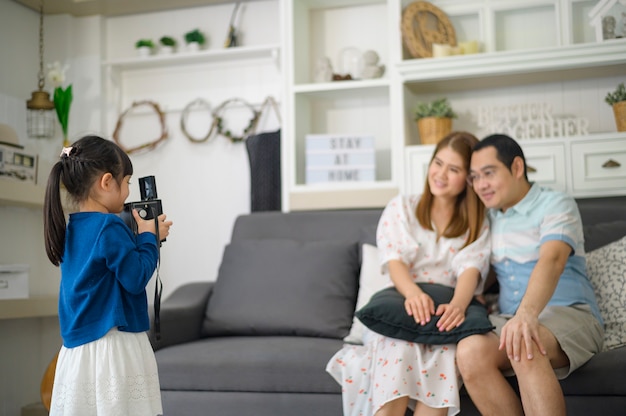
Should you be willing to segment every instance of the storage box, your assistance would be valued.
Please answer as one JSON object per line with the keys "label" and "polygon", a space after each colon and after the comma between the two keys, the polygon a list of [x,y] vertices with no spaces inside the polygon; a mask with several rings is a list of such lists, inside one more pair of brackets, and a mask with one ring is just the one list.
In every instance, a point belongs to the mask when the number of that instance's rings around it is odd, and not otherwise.
{"label": "storage box", "polygon": [[0,299],[21,299],[29,297],[29,266],[24,264],[13,264],[11,265],[0,265]]}
{"label": "storage box", "polygon": [[376,169],[374,140],[374,136],[319,134],[311,134],[306,136],[306,183],[310,184],[330,182],[356,182],[375,181],[375,173]]}
{"label": "storage box", "polygon": [[0,178],[29,183],[36,184],[37,178],[37,173],[38,159],[37,155],[24,151],[22,146],[12,144],[3,142],[0,142]]}

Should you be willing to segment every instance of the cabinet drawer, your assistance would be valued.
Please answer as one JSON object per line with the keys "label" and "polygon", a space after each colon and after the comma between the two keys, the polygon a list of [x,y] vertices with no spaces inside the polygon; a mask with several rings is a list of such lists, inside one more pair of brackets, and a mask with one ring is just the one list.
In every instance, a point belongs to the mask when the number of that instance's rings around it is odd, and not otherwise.
{"label": "cabinet drawer", "polygon": [[555,190],[563,191],[567,191],[567,181],[565,165],[565,148],[563,144],[533,144],[523,143],[522,145],[528,168],[528,175],[529,181],[538,183]]}
{"label": "cabinet drawer", "polygon": [[572,143],[572,150],[573,187],[575,191],[604,190],[622,190],[626,189],[626,142],[623,138],[614,140],[597,140],[590,142]]}

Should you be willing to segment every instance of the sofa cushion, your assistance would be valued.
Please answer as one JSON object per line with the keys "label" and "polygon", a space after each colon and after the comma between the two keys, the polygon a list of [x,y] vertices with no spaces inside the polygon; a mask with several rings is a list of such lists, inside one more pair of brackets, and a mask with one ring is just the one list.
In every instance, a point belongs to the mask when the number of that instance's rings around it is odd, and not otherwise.
{"label": "sofa cushion", "polygon": [[[415,322],[414,318],[406,313],[404,303],[405,299],[393,286],[375,294],[367,305],[356,312],[356,316],[369,328],[375,332],[393,338],[426,344],[441,344],[456,343],[461,339],[470,335],[489,332],[494,328],[488,318],[487,309],[476,300],[472,300],[466,311],[464,323],[450,331],[441,331],[436,327],[439,317],[435,316],[425,325],[420,325]],[[435,308],[440,304],[449,302],[454,294],[454,289],[443,285],[418,283],[421,289],[431,297],[435,304]]]}
{"label": "sofa cushion", "polygon": [[595,292],[598,305],[605,325],[604,349],[607,350],[626,345],[626,236],[619,240],[591,252],[586,255],[588,273]]}
{"label": "sofa cushion", "polygon": [[342,338],[348,334],[351,325],[357,291],[358,268],[356,243],[328,241],[312,242],[301,242],[290,240],[244,240],[230,243],[225,249],[217,280],[207,306],[203,328],[204,335],[294,335]]}
{"label": "sofa cushion", "polygon": [[[382,273],[378,256],[378,248],[370,244],[362,244],[362,258],[359,282],[359,287],[356,306],[357,311],[367,304],[375,293],[392,284],[388,276]],[[363,333],[365,328],[361,321],[355,316],[353,320],[349,335],[343,341],[353,344],[362,344]]]}
{"label": "sofa cushion", "polygon": [[615,241],[626,235],[626,220],[619,220],[583,226],[585,242],[585,251],[589,252]]}
{"label": "sofa cushion", "polygon": [[287,336],[256,336],[240,337],[236,336],[207,338],[162,349],[155,353],[158,365],[161,390],[176,390],[238,392],[282,392],[331,393],[340,394],[341,388],[325,370],[326,364],[342,346],[342,341],[337,339]]}

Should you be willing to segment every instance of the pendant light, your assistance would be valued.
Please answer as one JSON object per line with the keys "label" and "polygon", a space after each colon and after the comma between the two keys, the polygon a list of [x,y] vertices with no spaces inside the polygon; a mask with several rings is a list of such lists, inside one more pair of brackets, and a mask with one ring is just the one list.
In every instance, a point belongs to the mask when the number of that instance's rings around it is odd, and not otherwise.
{"label": "pendant light", "polygon": [[39,36],[39,61],[38,84],[38,90],[33,92],[31,99],[27,101],[27,133],[30,138],[51,138],[54,134],[54,126],[55,122],[54,113],[54,104],[50,99],[49,93],[43,90],[45,81],[43,66],[44,41],[43,34],[43,0],[40,0],[40,7]]}

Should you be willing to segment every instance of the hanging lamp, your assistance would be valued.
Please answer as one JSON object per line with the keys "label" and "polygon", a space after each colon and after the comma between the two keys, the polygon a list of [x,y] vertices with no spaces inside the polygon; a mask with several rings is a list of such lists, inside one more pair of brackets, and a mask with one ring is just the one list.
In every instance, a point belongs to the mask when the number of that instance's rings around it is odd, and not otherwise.
{"label": "hanging lamp", "polygon": [[43,66],[44,41],[43,34],[43,0],[40,0],[40,7],[39,36],[39,61],[38,84],[38,90],[33,92],[31,99],[27,100],[27,133],[30,138],[51,138],[54,134],[54,126],[55,122],[54,113],[54,104],[50,99],[49,93],[43,90],[45,82]]}

